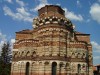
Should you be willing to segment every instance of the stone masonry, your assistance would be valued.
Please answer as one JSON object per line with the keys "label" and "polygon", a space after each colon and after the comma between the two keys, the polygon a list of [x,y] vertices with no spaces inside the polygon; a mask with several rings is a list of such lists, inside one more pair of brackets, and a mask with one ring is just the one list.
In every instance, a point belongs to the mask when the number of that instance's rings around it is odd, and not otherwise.
{"label": "stone masonry", "polygon": [[34,18],[33,21],[33,29],[31,30],[24,30],[17,32],[16,33],[16,42],[14,43],[13,52],[13,57],[11,71],[11,75],[93,75],[92,66],[93,66],[92,59],[93,61],[92,54],[92,46],[90,42],[90,34],[86,34],[75,31],[75,27],[70,20],[65,17],[65,12],[60,6],[52,5],[47,5],[38,10],[38,17]]}

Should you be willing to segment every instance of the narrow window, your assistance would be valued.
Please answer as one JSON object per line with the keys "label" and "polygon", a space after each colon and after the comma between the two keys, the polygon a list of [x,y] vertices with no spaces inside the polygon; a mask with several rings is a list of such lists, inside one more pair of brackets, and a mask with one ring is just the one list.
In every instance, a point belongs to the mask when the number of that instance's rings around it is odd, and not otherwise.
{"label": "narrow window", "polygon": [[25,73],[26,71],[25,75],[29,75],[29,67],[30,65],[28,61],[26,64],[26,69]]}
{"label": "narrow window", "polygon": [[54,62],[52,64],[52,75],[56,75],[57,68],[57,64],[58,63]]}
{"label": "narrow window", "polygon": [[80,74],[81,66],[82,65],[78,64],[78,74]]}

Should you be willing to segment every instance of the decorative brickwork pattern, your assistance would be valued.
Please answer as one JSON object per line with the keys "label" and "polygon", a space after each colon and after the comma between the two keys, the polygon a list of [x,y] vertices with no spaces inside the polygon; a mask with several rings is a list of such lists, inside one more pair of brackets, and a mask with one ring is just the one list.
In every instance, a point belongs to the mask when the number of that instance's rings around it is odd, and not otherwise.
{"label": "decorative brickwork pattern", "polygon": [[93,75],[92,66],[93,66],[92,61],[93,60],[92,53],[92,46],[90,42],[90,34],[85,34],[78,32],[74,30],[75,27],[70,20],[65,17],[64,12],[65,12],[61,7],[53,5],[46,5],[46,6],[38,10],[39,14],[39,16],[38,17],[33,19],[33,30],[24,30],[17,32],[16,33],[16,41],[13,48],[13,58],[11,71],[11,75]]}

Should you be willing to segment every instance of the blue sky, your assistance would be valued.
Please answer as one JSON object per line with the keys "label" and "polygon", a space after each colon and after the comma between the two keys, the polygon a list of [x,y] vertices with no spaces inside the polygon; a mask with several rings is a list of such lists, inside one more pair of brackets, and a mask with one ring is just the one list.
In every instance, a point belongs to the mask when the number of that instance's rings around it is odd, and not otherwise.
{"label": "blue sky", "polygon": [[38,16],[37,11],[40,8],[48,4],[59,5],[65,10],[65,14],[66,18],[70,19],[75,26],[76,26],[75,30],[77,30],[77,31],[89,34],[91,34],[91,42],[93,46],[93,55],[94,65],[99,64],[100,64],[100,0],[0,0],[0,46],[2,46],[3,42],[6,41],[10,41],[12,43],[14,42],[15,34],[15,32],[25,29],[32,29],[32,20],[33,18]]}

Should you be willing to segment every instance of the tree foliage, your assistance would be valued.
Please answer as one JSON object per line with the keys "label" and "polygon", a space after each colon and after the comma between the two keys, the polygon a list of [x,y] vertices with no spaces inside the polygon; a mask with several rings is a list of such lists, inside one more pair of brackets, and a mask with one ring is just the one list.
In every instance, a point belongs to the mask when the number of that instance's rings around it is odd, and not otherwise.
{"label": "tree foliage", "polygon": [[4,43],[2,47],[1,55],[0,60],[0,75],[10,75],[11,65],[10,61],[11,63],[11,51],[10,44],[8,43]]}

